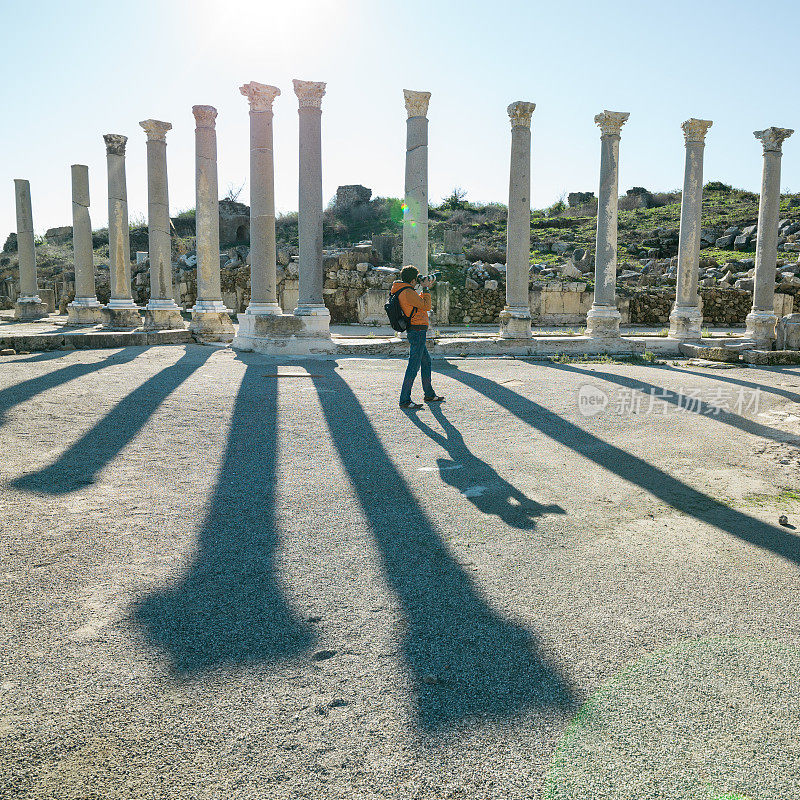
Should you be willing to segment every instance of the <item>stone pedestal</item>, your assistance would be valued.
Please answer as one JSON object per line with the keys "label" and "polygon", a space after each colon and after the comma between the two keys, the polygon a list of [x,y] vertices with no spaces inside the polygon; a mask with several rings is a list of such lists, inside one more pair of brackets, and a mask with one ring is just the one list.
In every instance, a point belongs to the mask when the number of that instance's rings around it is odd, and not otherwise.
{"label": "stone pedestal", "polygon": [[20,282],[20,291],[15,306],[14,318],[21,320],[34,320],[47,316],[47,307],[38,294],[38,288],[32,215],[32,209],[29,180],[15,179],[15,191],[18,251]]}
{"label": "stone pedestal", "polygon": [[219,231],[219,217],[216,133],[215,129],[216,109],[210,106],[199,105],[192,108],[196,123],[195,139],[196,147],[196,182],[197,296],[189,328],[195,338],[208,341],[231,342],[234,335],[234,328],[227,309],[222,302],[220,282]]}
{"label": "stone pedestal", "polygon": [[628,120],[629,112],[612,112],[607,110],[595,117],[595,123],[601,128],[601,155],[595,264],[595,291],[593,304],[587,315],[586,335],[592,338],[606,339],[619,337],[619,325],[621,317],[616,305],[617,222],[618,218],[618,168],[620,133],[622,125]]}
{"label": "stone pedestal", "polygon": [[746,319],[746,336],[755,341],[759,348],[770,349],[776,338],[777,317],[774,312],[774,302],[779,216],[782,144],[792,134],[794,130],[771,127],[764,130],[754,132],[754,136],[761,141],[763,148],[763,169],[758,221],[753,307]]}
{"label": "stone pedestal", "polygon": [[294,315],[301,318],[304,334],[313,337],[326,339],[330,337],[330,314],[324,303],[323,294],[324,277],[322,254],[322,188],[321,165],[321,102],[325,92],[325,83],[296,80],[292,81],[299,101],[299,203],[298,224],[299,246],[299,296]]}
{"label": "stone pedestal", "polygon": [[166,152],[166,134],[172,127],[171,123],[151,119],[139,122],[147,136],[148,204],[148,221],[150,276],[150,300],[145,308],[144,329],[181,329],[185,327],[180,308],[174,301],[173,292],[170,221],[169,216]]}
{"label": "stone pedestal", "polygon": [[506,284],[506,306],[499,316],[501,338],[529,338],[531,334],[531,319],[529,301],[530,241],[530,199],[531,117],[535,107],[534,103],[518,101],[508,106],[507,111],[511,121],[512,139],[511,148],[507,235]]}
{"label": "stone pedestal", "polygon": [[231,345],[237,349],[253,349],[253,338],[276,331],[274,325],[258,323],[258,318],[265,316],[281,316],[283,312],[277,300],[274,189],[273,120],[273,101],[281,93],[277,87],[251,82],[240,87],[240,92],[247,97],[250,105],[250,231],[251,297],[245,313],[239,315],[239,330]]}
{"label": "stone pedestal", "polygon": [[96,296],[93,256],[92,230],[89,209],[90,202],[89,193],[88,166],[75,164],[71,166],[72,192],[73,243],[75,273],[75,297],[67,307],[69,325],[95,325],[103,322],[102,307]]}
{"label": "stone pedestal", "polygon": [[102,309],[103,321],[107,328],[118,330],[122,330],[133,329],[141,327],[142,322],[142,318],[139,307],[113,307],[110,303]]}
{"label": "stone pedestal", "polygon": [[669,337],[685,340],[699,340],[701,336],[702,314],[698,292],[702,202],[703,188],[703,160],[706,132],[713,122],[692,118],[682,124],[686,148],[684,181],[681,208],[676,294],[676,300],[670,315]]}
{"label": "stone pedestal", "polygon": [[132,298],[131,287],[130,240],[127,199],[125,160],[126,136],[117,134],[107,134],[103,137],[106,145],[108,176],[108,200],[109,220],[108,224],[109,244],[109,262],[111,289],[111,297],[106,307],[108,324],[113,328],[138,327],[141,321],[138,308]]}

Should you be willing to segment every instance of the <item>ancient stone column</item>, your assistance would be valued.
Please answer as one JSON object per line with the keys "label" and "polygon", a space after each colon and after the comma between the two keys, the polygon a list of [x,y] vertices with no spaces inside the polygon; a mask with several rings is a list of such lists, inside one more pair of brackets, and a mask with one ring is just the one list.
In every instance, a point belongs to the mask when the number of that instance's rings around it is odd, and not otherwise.
{"label": "ancient stone column", "polygon": [[196,338],[211,341],[232,341],[234,333],[233,324],[221,297],[219,233],[219,211],[217,161],[217,147],[215,125],[217,111],[213,106],[197,105],[192,109],[196,122],[195,140],[196,150],[196,241],[197,263],[197,295],[189,328]]}
{"label": "ancient stone column", "polygon": [[405,106],[408,114],[405,172],[405,192],[403,226],[403,265],[414,265],[424,276],[428,271],[428,120],[426,116],[431,93],[404,89]]}
{"label": "ancient stone column", "polygon": [[758,221],[755,268],[754,294],[752,310],[746,319],[746,336],[754,340],[761,346],[770,349],[776,338],[777,317],[774,311],[774,302],[779,216],[782,144],[792,134],[794,130],[771,127],[764,130],[754,132],[754,136],[761,141],[763,148],[763,169]]}
{"label": "ancient stone column", "polygon": [[32,320],[47,316],[47,307],[38,295],[38,288],[30,187],[29,180],[15,179],[15,192],[17,227],[17,238],[20,280],[20,291],[15,307],[15,319]]}
{"label": "ancient stone column", "polygon": [[276,87],[252,82],[240,87],[240,92],[247,97],[250,105],[250,233],[251,297],[246,314],[281,314],[282,310],[277,301],[276,282],[276,256],[273,147],[272,110],[273,101],[282,92]]}
{"label": "ancient stone column", "polygon": [[616,305],[617,228],[618,216],[618,167],[620,132],[629,116],[628,112],[605,111],[595,117],[595,123],[601,128],[601,155],[595,262],[595,286],[594,301],[587,315],[586,335],[595,338],[613,338],[619,336],[619,325],[621,317]]}
{"label": "ancient stone column", "polygon": [[535,107],[534,103],[518,101],[508,106],[507,111],[511,121],[511,147],[507,234],[506,278],[506,306],[500,314],[500,336],[506,338],[527,338],[531,336],[531,320],[529,300],[530,240],[531,221],[530,212],[531,177],[530,165],[531,155],[531,117]]}
{"label": "ancient stone column", "polygon": [[139,310],[132,298],[131,288],[130,235],[128,217],[125,160],[126,136],[117,134],[107,134],[103,137],[106,144],[108,176],[108,210],[109,262],[111,289],[111,297],[105,309],[109,325],[114,328],[139,327],[141,320]]}
{"label": "ancient stone column", "polygon": [[713,122],[693,118],[682,123],[686,147],[684,182],[682,195],[677,274],[676,299],[670,317],[670,337],[681,339],[701,339],[702,314],[698,292],[703,182],[703,161],[706,133]]}
{"label": "ancient stone column", "polygon": [[97,324],[103,321],[102,307],[96,296],[92,232],[89,210],[90,201],[89,190],[88,166],[75,164],[71,166],[73,237],[73,244],[75,275],[75,296],[73,301],[68,304],[68,324]]}
{"label": "ancient stone column", "polygon": [[299,207],[298,222],[299,244],[299,299],[294,314],[302,319],[305,334],[323,338],[329,337],[330,314],[324,303],[323,296],[324,279],[322,253],[323,220],[322,215],[321,140],[321,102],[325,92],[326,83],[305,81],[295,79],[293,83],[295,92],[299,100]]}
{"label": "ancient stone column", "polygon": [[171,123],[150,119],[139,123],[147,134],[148,210],[148,221],[150,276],[150,300],[145,308],[144,328],[157,330],[170,329],[183,329],[185,325],[178,305],[174,302],[173,286],[166,150],[166,134],[172,127]]}

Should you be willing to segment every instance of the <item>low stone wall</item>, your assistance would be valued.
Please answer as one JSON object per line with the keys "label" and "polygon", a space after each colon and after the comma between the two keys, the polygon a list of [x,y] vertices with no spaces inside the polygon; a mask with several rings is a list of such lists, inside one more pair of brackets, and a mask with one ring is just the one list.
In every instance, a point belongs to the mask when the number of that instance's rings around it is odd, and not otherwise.
{"label": "low stone wall", "polygon": [[498,322],[498,316],[505,306],[505,292],[498,289],[488,290],[479,288],[453,287],[450,292],[450,301],[449,324],[489,324]]}
{"label": "low stone wall", "polygon": [[[700,291],[704,325],[724,327],[745,325],[746,317],[752,307],[753,298],[752,292],[743,289],[727,288],[708,288]],[[669,317],[675,298],[675,289],[644,289],[642,290],[631,290],[629,294],[631,323],[652,326],[669,325]],[[775,312],[779,317],[792,313],[793,298],[787,294],[775,292]]]}

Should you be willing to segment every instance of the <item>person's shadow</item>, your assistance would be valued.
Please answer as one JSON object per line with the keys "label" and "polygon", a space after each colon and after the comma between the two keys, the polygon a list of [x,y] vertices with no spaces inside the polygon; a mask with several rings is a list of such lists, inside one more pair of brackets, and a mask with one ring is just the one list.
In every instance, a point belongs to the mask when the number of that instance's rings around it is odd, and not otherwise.
{"label": "person's shadow", "polygon": [[543,505],[531,499],[498,475],[492,467],[472,453],[466,445],[460,432],[446,417],[441,405],[432,403],[429,407],[433,415],[440,424],[446,435],[439,433],[431,426],[421,420],[418,415],[408,415],[413,424],[448,453],[450,458],[437,458],[440,475],[443,481],[456,489],[478,509],[485,514],[498,516],[506,524],[519,529],[531,529],[535,527],[537,518],[545,514],[565,514],[564,509],[557,504]]}

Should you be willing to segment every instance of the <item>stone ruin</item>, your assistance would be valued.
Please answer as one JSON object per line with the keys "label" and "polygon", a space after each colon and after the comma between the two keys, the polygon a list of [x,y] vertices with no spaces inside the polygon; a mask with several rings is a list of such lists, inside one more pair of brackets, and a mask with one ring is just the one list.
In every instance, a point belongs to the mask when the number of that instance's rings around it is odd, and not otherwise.
{"label": "stone ruin", "polygon": [[[232,341],[236,349],[303,354],[332,352],[335,348],[330,336],[331,307],[371,304],[360,297],[372,289],[384,291],[393,273],[376,274],[376,252],[394,254],[394,246],[384,239],[369,247],[369,257],[325,253],[322,248],[321,109],[325,83],[295,80],[300,132],[299,169],[298,254],[283,267],[280,300],[275,233],[272,109],[279,88],[253,82],[240,87],[250,106],[251,144],[251,208],[218,202],[215,107],[194,105],[196,157],[196,281],[189,329],[199,341]],[[140,309],[132,295],[125,167],[126,136],[105,135],[109,181],[110,298],[102,307],[96,294],[86,166],[73,165],[73,241],[75,256],[75,299],[68,305],[71,324],[103,321],[110,328],[168,328],[184,326],[174,295],[167,196],[166,139],[171,123],[146,119],[149,223],[149,303]],[[530,186],[531,120],[536,104],[518,100],[507,107],[511,128],[511,157],[505,264],[474,265],[464,291],[498,292],[504,283],[504,298],[481,297],[479,312],[461,313],[461,321],[496,318],[500,323],[499,341],[524,342],[531,339],[532,304]],[[625,346],[619,328],[624,304],[617,296],[617,226],[620,133],[630,114],[605,110],[594,118],[601,131],[600,175],[593,294],[586,315],[586,341],[602,349]],[[668,232],[668,241],[676,241],[675,296],[669,316],[669,337],[676,341],[699,341],[703,316],[700,293],[700,250],[708,235],[701,227],[703,153],[710,120],[690,119],[682,124],[686,153],[679,233]],[[763,173],[758,226],[735,235],[748,245],[755,235],[752,306],[746,317],[746,337],[751,347],[771,349],[782,327],[777,326],[775,287],[779,235],[791,236],[779,221],[781,144],[794,132],[773,127],[755,133],[763,148]],[[431,93],[404,90],[407,124],[402,260],[427,275],[430,257],[428,238],[428,106]],[[48,312],[38,293],[29,182],[16,180],[17,240],[20,279],[15,311],[18,319],[37,319]],[[237,259],[250,262],[249,296],[235,336],[222,288],[219,238],[250,245],[249,255]],[[364,186],[340,186],[334,206],[342,208],[370,202],[371,191]],[[459,298],[445,286],[436,294],[440,318],[454,317]],[[590,268],[588,253],[574,254],[571,262],[560,269],[562,279]],[[444,258],[464,258],[458,231],[448,231]],[[627,195],[649,204],[650,193],[636,186]],[[583,310],[583,299],[562,306],[562,314]],[[593,193],[574,193],[569,204],[594,200]],[[296,298],[286,285],[297,274]],[[785,329],[779,341],[794,341]]]}

